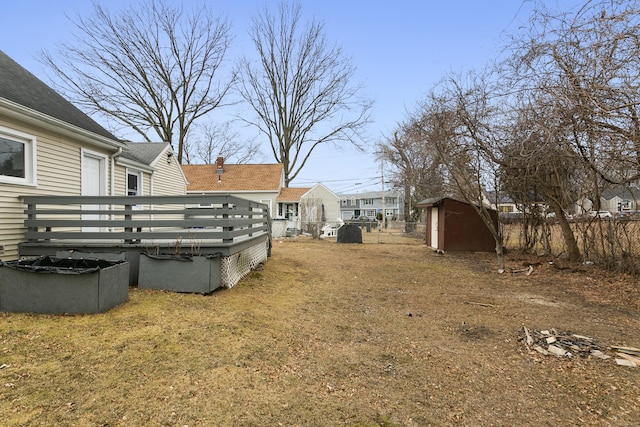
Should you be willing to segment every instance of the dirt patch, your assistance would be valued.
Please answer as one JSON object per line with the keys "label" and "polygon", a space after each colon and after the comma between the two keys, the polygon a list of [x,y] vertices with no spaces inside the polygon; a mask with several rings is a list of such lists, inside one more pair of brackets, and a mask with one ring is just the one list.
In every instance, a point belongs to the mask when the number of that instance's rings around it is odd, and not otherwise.
{"label": "dirt patch", "polygon": [[588,268],[561,269],[544,260],[510,257],[509,266],[518,271],[524,262],[538,262],[532,274],[497,274],[493,254],[434,254],[420,240],[386,233],[364,233],[364,244],[343,244],[299,238],[274,242],[273,254],[261,270],[253,273],[234,288],[207,296],[131,290],[129,303],[98,316],[36,316],[0,313],[0,380],[0,409],[8,425],[294,425],[407,426],[444,425],[492,426],[509,425],[638,425],[640,414],[640,368],[620,367],[610,358],[543,356],[522,343],[522,330],[553,330],[593,337],[604,350],[611,345],[640,346],[639,290],[636,282]]}

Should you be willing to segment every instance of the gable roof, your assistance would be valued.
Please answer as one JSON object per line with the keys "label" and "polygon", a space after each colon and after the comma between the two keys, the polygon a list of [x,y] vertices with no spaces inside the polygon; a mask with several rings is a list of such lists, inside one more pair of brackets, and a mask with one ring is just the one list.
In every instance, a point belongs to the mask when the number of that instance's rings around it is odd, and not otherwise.
{"label": "gable roof", "polygon": [[618,197],[621,199],[636,200],[640,200],[640,189],[634,186],[617,186],[612,188],[608,188],[602,191],[601,197],[606,200],[611,200],[616,197]]}
{"label": "gable roof", "polygon": [[123,158],[141,163],[145,165],[150,165],[162,154],[169,144],[168,142],[158,143],[139,143],[127,142],[127,148],[121,153],[121,157]]}
{"label": "gable roof", "polygon": [[311,188],[297,188],[290,187],[286,188],[282,188],[279,194],[275,201],[282,202],[299,202],[304,194],[311,190]]}
{"label": "gable roof", "polygon": [[32,74],[0,50],[0,97],[12,102],[101,136],[117,141],[116,137]]}
{"label": "gable roof", "polygon": [[206,192],[279,192],[283,181],[283,168],[282,164],[224,164],[224,173],[217,175],[217,167],[214,163],[205,165],[182,165],[183,171],[189,183],[186,191],[191,192],[197,191]]}
{"label": "gable roof", "polygon": [[380,199],[384,196],[385,197],[402,197],[403,193],[399,191],[391,190],[387,190],[383,191],[371,191],[360,193],[343,193],[336,195],[340,198],[347,199],[345,198],[368,199]]}
{"label": "gable roof", "polygon": [[[471,203],[460,198],[455,197],[451,196],[441,196],[439,197],[434,197],[425,199],[417,203],[415,206],[419,208],[425,208],[442,205],[446,200],[450,200],[455,202],[472,206],[472,205],[479,206],[479,203]],[[487,211],[497,211],[490,207],[483,203]]]}

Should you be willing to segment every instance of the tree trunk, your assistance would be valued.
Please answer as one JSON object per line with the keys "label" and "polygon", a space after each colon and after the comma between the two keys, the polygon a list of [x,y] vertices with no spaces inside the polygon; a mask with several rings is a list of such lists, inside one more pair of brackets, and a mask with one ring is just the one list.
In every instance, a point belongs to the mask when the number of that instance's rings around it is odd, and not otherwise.
{"label": "tree trunk", "polygon": [[505,253],[503,245],[501,239],[496,239],[496,252],[498,264],[498,272],[503,273],[505,270]]}
{"label": "tree trunk", "polygon": [[575,263],[579,262],[581,258],[581,253],[571,227],[564,214],[560,205],[555,200],[551,200],[550,205],[558,220],[562,232],[563,238],[568,250],[569,258],[570,262]]}
{"label": "tree trunk", "polygon": [[[404,190],[404,205],[403,207],[404,211],[405,229],[405,233],[409,233],[413,232],[413,224],[411,224],[413,221],[413,216],[411,215],[410,208],[411,202],[410,204],[411,198],[411,187],[409,183],[405,181]],[[384,198],[384,193],[383,196]]]}

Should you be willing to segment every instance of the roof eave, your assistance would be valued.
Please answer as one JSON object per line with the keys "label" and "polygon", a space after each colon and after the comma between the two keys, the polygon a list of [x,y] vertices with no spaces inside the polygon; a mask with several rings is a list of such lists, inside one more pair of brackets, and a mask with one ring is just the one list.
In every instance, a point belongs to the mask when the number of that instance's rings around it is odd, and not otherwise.
{"label": "roof eave", "polygon": [[155,172],[155,168],[141,162],[121,157],[116,158],[116,164],[120,166],[132,168],[146,172],[151,173]]}
{"label": "roof eave", "polygon": [[94,146],[113,151],[126,148],[126,143],[102,136],[37,111],[23,106],[4,98],[0,98],[0,113],[7,116],[50,130],[69,136]]}

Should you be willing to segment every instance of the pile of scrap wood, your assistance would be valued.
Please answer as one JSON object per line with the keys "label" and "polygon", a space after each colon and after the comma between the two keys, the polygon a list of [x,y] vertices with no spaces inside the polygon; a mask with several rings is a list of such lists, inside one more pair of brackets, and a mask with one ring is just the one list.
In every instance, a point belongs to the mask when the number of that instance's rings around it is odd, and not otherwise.
{"label": "pile of scrap wood", "polygon": [[526,346],[529,350],[533,350],[544,355],[554,355],[560,357],[574,358],[574,356],[589,357],[589,356],[601,359],[610,359],[613,357],[605,353],[607,351],[613,351],[616,356],[615,360],[618,365],[636,367],[640,367],[640,349],[632,347],[610,346],[609,348],[600,346],[594,338],[569,332],[557,331],[556,329],[542,330],[530,330],[523,326],[522,330],[522,334],[519,338]]}
{"label": "pile of scrap wood", "polygon": [[611,349],[616,352],[614,353],[619,357],[615,359],[618,365],[636,367],[640,367],[640,348],[630,347],[615,346],[611,346]]}

